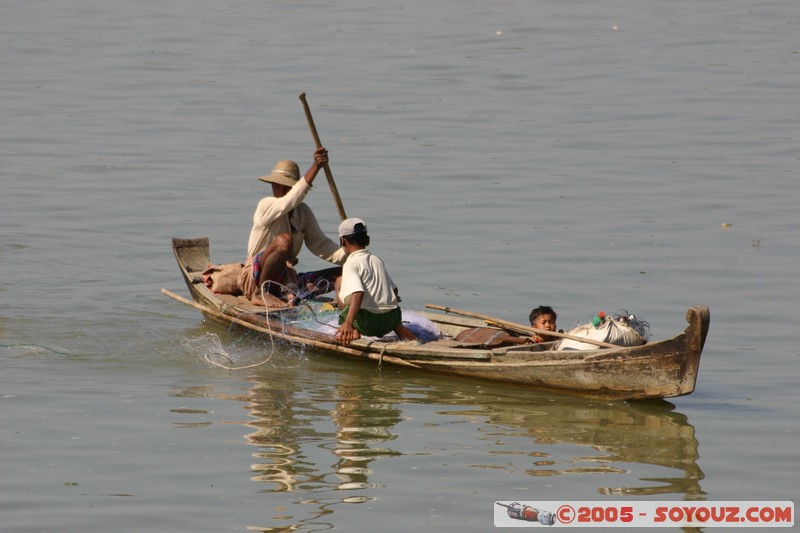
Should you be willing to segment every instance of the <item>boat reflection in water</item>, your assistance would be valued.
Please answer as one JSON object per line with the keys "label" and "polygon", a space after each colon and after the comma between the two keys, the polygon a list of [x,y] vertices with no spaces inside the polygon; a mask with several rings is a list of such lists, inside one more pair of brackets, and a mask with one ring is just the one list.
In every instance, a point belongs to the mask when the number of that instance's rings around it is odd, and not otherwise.
{"label": "boat reflection in water", "polygon": [[[248,442],[261,448],[254,456],[262,461],[251,466],[255,473],[253,480],[273,484],[264,491],[310,492],[333,489],[348,490],[374,487],[369,482],[369,463],[377,458],[401,455],[383,444],[396,438],[390,431],[400,420],[400,409],[382,399],[380,390],[362,388],[363,384],[350,388],[345,383],[335,389],[332,396],[325,398],[308,398],[304,401],[286,394],[284,388],[276,389],[265,382],[257,382],[249,391],[249,411],[254,420],[245,424],[256,430],[244,436]],[[319,469],[322,464],[331,466],[324,470]],[[330,425],[333,421],[332,435]]]}
{"label": "boat reflection in water", "polygon": [[[698,446],[693,427],[685,415],[674,411],[674,405],[665,401],[599,403],[572,398],[559,397],[556,401],[540,402],[532,409],[494,405],[490,407],[489,421],[496,426],[486,432],[501,440],[504,435],[518,435],[521,429],[536,443],[545,445],[572,444],[589,447],[594,454],[565,457],[555,460],[545,447],[536,446],[537,451],[530,453],[536,457],[527,473],[532,476],[542,477],[581,474],[631,474],[625,465],[651,465],[676,471],[675,477],[640,477],[637,486],[598,486],[597,493],[612,495],[648,496],[662,494],[683,494],[685,500],[705,500],[705,494],[699,485],[704,475],[697,464]],[[625,475],[624,482],[630,482],[630,475]]]}
{"label": "boat reflection in water", "polygon": [[[421,471],[480,469],[467,483],[476,483],[475,487],[456,487],[493,500],[492,487],[525,485],[523,478],[581,475],[581,490],[597,474],[596,494],[642,496],[675,494],[686,500],[705,500],[700,484],[704,476],[698,465],[698,444],[692,424],[667,401],[603,402],[460,379],[442,380],[403,371],[382,373],[355,363],[343,373],[340,365],[321,365],[312,361],[296,369],[272,367],[247,379],[252,383],[244,393],[224,398],[244,402],[251,420],[242,422],[249,430],[244,439],[255,447],[250,475],[261,494],[297,494],[289,499],[271,497],[264,507],[280,510],[265,518],[267,524],[248,526],[248,530],[270,532],[326,529],[335,523],[330,514],[341,505],[369,502],[391,492],[404,493],[412,487],[383,486],[372,479],[391,480],[393,469],[407,470],[409,454]],[[402,475],[397,484],[409,482]],[[373,469],[384,469],[378,477]]]}

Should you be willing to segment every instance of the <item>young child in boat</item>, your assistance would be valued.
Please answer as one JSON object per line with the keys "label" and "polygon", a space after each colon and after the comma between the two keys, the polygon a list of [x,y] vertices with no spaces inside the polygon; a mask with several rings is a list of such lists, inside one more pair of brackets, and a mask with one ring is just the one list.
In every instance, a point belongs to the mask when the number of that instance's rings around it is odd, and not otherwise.
{"label": "young child in boat", "polygon": [[[528,317],[532,328],[556,332],[557,330],[556,322],[558,316],[551,306],[540,306],[533,309]],[[534,343],[548,342],[557,340],[557,337],[541,334],[535,334],[530,338]]]}
{"label": "young child in boat", "polygon": [[365,221],[357,218],[348,218],[341,223],[338,231],[341,245],[348,255],[342,271],[342,276],[336,281],[337,295],[337,303],[342,310],[339,317],[339,327],[335,336],[345,346],[362,335],[381,337],[394,330],[401,340],[417,340],[416,335],[402,324],[398,290],[385,268],[384,262],[366,249],[370,242]]}
{"label": "young child in boat", "polygon": [[[456,336],[454,340],[480,344],[493,347],[507,345],[517,345],[550,342],[558,339],[557,337],[541,334],[534,334],[530,336],[519,336],[496,328],[482,327],[465,329]],[[548,331],[556,331],[556,313],[550,306],[539,306],[531,311],[529,318],[531,327]]]}

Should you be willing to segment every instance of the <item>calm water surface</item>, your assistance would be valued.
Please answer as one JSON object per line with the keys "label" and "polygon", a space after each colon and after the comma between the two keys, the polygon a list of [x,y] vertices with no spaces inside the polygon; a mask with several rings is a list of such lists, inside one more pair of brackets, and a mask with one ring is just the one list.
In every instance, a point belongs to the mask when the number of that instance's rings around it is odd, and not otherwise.
{"label": "calm water surface", "polygon": [[[3,70],[0,143],[0,522],[5,531],[492,531],[494,500],[788,500],[797,497],[800,438],[797,378],[800,360],[797,267],[800,249],[798,134],[800,70],[799,9],[795,1],[561,2],[408,2],[380,7],[359,0],[292,2],[118,2],[33,0],[0,6],[0,66]],[[683,328],[686,308],[699,303],[711,307],[712,323],[695,394],[667,402],[598,402],[468,380],[435,377],[278,346],[206,324],[197,313],[159,294],[162,287],[185,294],[170,249],[170,238],[208,235],[217,261],[242,259],[253,208],[266,189],[257,179],[284,157],[308,166],[313,145],[297,95],[306,91],[347,212],[370,222],[373,252],[384,257],[409,309],[435,303],[520,321],[539,303],[557,307],[560,328],[584,322],[597,311],[626,309],[649,321],[654,338],[667,338]],[[333,234],[339,217],[323,180],[308,197],[324,229]],[[230,373],[207,363],[209,357],[266,365]],[[302,256],[305,270],[325,266],[313,257]]]}

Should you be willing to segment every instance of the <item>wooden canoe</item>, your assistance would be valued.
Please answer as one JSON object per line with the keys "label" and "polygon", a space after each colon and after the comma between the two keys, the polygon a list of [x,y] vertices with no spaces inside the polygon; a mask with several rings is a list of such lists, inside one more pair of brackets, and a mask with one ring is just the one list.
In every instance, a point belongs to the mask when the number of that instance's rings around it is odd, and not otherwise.
{"label": "wooden canoe", "polygon": [[442,331],[444,338],[422,344],[360,339],[344,347],[329,333],[298,327],[288,320],[292,310],[257,307],[242,297],[213,293],[202,281],[201,274],[211,263],[208,237],[192,239],[173,239],[173,250],[192,299],[187,299],[162,288],[163,293],[200,311],[207,319],[230,326],[234,324],[279,339],[299,343],[335,355],[373,360],[384,364],[399,365],[419,370],[485,379],[576,395],[604,399],[641,399],[666,398],[689,394],[694,390],[702,351],[709,327],[709,309],[704,306],[690,307],[686,314],[687,328],[673,338],[633,347],[603,348],[588,350],[555,351],[550,343],[496,347],[463,345],[453,340],[457,334],[467,328],[487,325],[486,321],[453,316],[447,313],[425,313]]}

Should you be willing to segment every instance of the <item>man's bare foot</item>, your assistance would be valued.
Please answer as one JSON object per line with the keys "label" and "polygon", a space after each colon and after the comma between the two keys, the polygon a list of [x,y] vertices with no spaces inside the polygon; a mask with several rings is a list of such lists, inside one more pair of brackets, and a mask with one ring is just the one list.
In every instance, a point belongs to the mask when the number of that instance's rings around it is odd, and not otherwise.
{"label": "man's bare foot", "polygon": [[350,344],[351,341],[356,340],[361,338],[361,333],[354,329],[349,330],[339,330],[335,336],[335,338],[342,344],[346,346]]}
{"label": "man's bare foot", "polygon": [[276,308],[280,308],[287,307],[288,303],[286,301],[279,298],[273,295],[268,293],[264,294],[256,293],[251,299],[251,304],[261,307]]}

